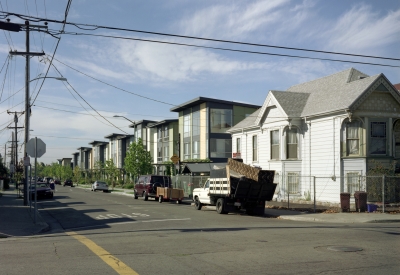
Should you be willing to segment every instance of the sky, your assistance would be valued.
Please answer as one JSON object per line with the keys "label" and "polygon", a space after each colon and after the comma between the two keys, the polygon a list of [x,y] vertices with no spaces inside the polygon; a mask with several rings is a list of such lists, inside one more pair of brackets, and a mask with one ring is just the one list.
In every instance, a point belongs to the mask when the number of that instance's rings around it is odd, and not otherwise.
{"label": "sky", "polygon": [[[63,158],[71,158],[79,147],[88,147],[93,140],[108,141],[103,137],[113,133],[132,133],[131,122],[113,115],[125,116],[132,121],[147,120],[159,121],[179,117],[169,109],[200,96],[259,105],[263,103],[269,90],[286,90],[290,86],[322,77],[353,67],[369,75],[384,74],[393,84],[400,83],[400,68],[270,55],[274,54],[331,59],[400,66],[400,62],[395,60],[348,56],[213,41],[153,34],[149,32],[303,49],[393,58],[400,58],[400,0],[373,1],[319,0],[190,0],[148,1],[128,0],[111,1],[101,0],[72,0],[67,15],[67,23],[91,25],[87,26],[58,23],[64,20],[68,0],[0,0],[0,20],[5,21],[8,17],[12,23],[22,23],[26,20],[6,13],[11,13],[47,19],[49,33],[30,31],[30,52],[44,52],[46,56],[30,57],[30,100],[32,114],[30,118],[30,138],[39,137],[46,145],[46,152],[38,161],[49,164]],[[0,30],[0,85],[1,89],[0,108],[0,153],[9,152],[12,130],[6,127],[14,125],[14,116],[7,112],[23,112],[25,107],[25,57],[8,55],[10,51],[26,51],[26,31],[14,32]],[[23,144],[24,129],[20,129],[18,141]],[[18,121],[19,128],[24,125],[25,118],[23,114]],[[44,21],[36,22],[31,20],[30,24],[44,26]],[[53,77],[65,77],[68,82],[58,80]],[[47,74],[47,79],[32,80]],[[175,45],[170,43],[190,44],[194,46]],[[113,27],[99,29],[93,26]],[[20,146],[20,157],[24,149]],[[59,34],[63,27],[65,34]],[[53,65],[49,67],[53,55]]]}

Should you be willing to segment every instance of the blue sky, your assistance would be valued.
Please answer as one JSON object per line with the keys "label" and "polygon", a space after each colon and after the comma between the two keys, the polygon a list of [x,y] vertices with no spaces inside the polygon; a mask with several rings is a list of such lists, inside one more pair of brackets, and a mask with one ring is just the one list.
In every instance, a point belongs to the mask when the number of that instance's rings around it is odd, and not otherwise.
{"label": "blue sky", "polygon": [[[392,83],[400,83],[400,68],[395,68],[263,55],[100,37],[63,34],[56,52],[54,65],[73,87],[66,88],[63,82],[48,78],[37,95],[41,82],[31,81],[30,89],[33,103],[31,121],[31,137],[39,137],[47,144],[47,153],[39,160],[49,164],[57,159],[71,157],[78,147],[87,146],[94,140],[107,140],[103,137],[113,133],[132,132],[127,121],[112,115],[123,115],[132,120],[158,120],[177,118],[177,114],[169,112],[170,108],[200,96],[243,102],[262,105],[269,90],[285,90],[292,85],[311,80],[353,67],[369,75],[384,73]],[[352,1],[270,0],[248,1],[201,0],[137,1],[73,0],[67,18],[69,22],[218,39],[300,48],[399,58],[400,48],[400,0],[375,1]],[[25,60],[21,56],[7,60],[9,50],[25,51],[25,32],[0,32],[0,67],[5,64],[0,76],[1,93],[0,114],[0,148],[11,139],[11,130],[1,130],[14,120],[6,111],[22,111],[24,107],[24,82]],[[64,31],[155,40],[243,50],[389,64],[399,66],[400,62],[396,61],[350,57],[214,42],[103,29],[82,30],[68,24]],[[0,0],[2,11],[63,21],[68,0]],[[55,49],[56,39],[49,35],[31,32],[31,50],[52,55]],[[46,58],[31,57],[31,79],[45,73],[49,64]],[[49,23],[49,30],[61,30],[62,24]],[[88,103],[118,128],[114,127],[91,109]],[[52,67],[47,76],[60,77],[59,73]],[[22,23],[21,19],[10,15],[11,22]],[[80,71],[99,80],[103,83],[75,71]],[[24,124],[24,116],[19,119],[19,127]],[[4,149],[0,149],[0,154],[4,155]],[[63,63],[77,70],[72,70]]]}

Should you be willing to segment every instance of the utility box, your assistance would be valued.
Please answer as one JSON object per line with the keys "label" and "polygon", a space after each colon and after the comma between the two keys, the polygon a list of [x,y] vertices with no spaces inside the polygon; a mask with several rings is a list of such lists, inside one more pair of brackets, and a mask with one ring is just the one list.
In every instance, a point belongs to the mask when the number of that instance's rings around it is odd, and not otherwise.
{"label": "utility box", "polygon": [[365,212],[367,209],[367,192],[361,191],[355,191],[354,195],[355,201],[356,211],[361,212]]}
{"label": "utility box", "polygon": [[350,210],[350,193],[340,193],[340,198],[341,212],[349,212]]}

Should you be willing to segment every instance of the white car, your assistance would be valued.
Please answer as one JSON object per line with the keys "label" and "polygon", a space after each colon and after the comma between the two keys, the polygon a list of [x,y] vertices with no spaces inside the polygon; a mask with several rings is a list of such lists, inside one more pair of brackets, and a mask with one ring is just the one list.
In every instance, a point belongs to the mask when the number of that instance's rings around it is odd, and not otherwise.
{"label": "white car", "polygon": [[91,189],[91,191],[102,190],[104,192],[108,192],[108,187],[107,183],[100,181],[96,181],[92,184]]}

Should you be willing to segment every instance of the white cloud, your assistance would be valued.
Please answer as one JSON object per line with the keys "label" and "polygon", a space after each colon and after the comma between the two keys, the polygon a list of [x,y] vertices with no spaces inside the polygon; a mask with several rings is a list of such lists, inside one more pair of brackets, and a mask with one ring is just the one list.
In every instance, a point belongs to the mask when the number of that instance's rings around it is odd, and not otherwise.
{"label": "white cloud", "polygon": [[381,47],[390,45],[391,43],[400,42],[400,10],[395,11],[391,11],[384,15],[378,12],[374,12],[370,6],[360,4],[355,6],[340,17],[331,29],[327,29],[322,36],[327,40],[327,47],[334,50],[358,52],[362,50],[374,49],[375,50]]}

